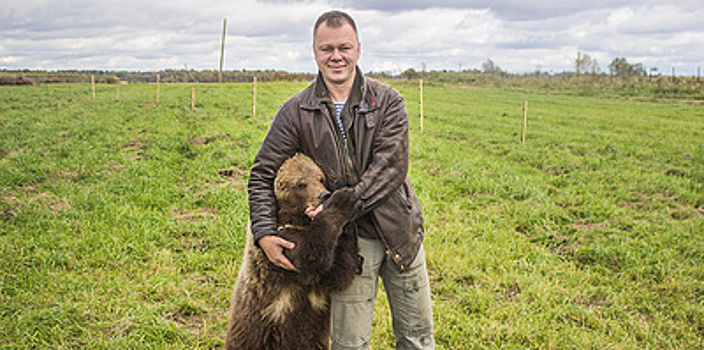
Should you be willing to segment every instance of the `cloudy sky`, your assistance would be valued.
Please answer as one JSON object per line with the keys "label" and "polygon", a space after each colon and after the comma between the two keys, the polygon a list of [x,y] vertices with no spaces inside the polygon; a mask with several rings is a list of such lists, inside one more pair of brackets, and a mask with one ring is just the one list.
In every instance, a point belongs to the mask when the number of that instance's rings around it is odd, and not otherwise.
{"label": "cloudy sky", "polygon": [[655,68],[667,76],[675,69],[677,75],[696,75],[699,67],[704,66],[704,3],[700,0],[659,1],[651,0],[498,0],[440,0],[436,1],[406,0],[234,0],[226,1],[204,0],[0,0],[0,69],[48,69],[150,70],[192,68],[199,70],[218,68],[223,18],[228,19],[225,70],[254,69],[271,69],[310,73],[316,70],[311,51],[311,27],[318,15],[330,9],[341,9],[349,12],[358,21],[363,51],[360,65],[364,71],[385,71],[398,73],[408,68],[434,70],[479,68],[488,59],[509,72],[532,72],[536,70],[555,72],[574,70],[574,61],[579,51],[596,59],[604,72],[613,58],[623,57],[632,63],[643,63],[648,69]]}

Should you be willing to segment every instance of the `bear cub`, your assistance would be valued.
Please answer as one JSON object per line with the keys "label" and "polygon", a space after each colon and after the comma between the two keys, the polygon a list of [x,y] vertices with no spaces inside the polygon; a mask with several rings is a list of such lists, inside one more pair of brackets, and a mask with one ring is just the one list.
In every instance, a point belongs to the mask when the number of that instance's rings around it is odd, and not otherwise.
{"label": "bear cub", "polygon": [[[347,288],[361,268],[361,259],[358,255],[357,240],[352,225],[347,225],[358,215],[362,205],[352,188],[344,188],[330,194],[324,186],[325,178],[319,167],[307,156],[299,154],[285,161],[278,171],[274,183],[277,206],[277,235],[295,243],[295,248],[284,252],[298,271],[288,271],[272,264],[261,249],[255,246],[248,231],[243,262],[238,275],[233,293],[226,342],[226,349],[329,349],[330,343],[329,299],[331,293]],[[323,208],[312,221],[305,213],[307,208],[319,206],[322,202]]]}

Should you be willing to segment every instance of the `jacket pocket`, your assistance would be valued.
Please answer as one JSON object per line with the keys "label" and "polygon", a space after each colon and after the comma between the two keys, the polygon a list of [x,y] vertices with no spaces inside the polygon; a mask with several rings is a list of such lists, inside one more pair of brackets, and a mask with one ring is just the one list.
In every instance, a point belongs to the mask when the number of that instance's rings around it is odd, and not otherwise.
{"label": "jacket pocket", "polygon": [[410,194],[408,182],[406,180],[399,188],[395,193],[393,197],[397,202],[398,200],[399,207],[404,209],[409,212],[412,208],[412,199]]}

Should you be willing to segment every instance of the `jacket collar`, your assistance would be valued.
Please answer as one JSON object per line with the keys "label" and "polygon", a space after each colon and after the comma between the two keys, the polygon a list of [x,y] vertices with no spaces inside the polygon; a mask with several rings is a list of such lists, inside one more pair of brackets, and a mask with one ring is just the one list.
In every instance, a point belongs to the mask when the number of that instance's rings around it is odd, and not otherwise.
{"label": "jacket collar", "polygon": [[[323,108],[322,105],[325,101],[330,99],[329,95],[321,74],[319,72],[316,79],[306,90],[306,95],[302,101],[301,108],[309,110],[318,110]],[[369,83],[368,78],[365,77],[357,65],[356,70],[355,85],[354,83],[353,89],[361,89],[361,94],[356,96],[362,96],[359,106],[360,112],[367,112],[378,108],[374,92],[369,87]],[[350,96],[354,96],[356,91],[353,91]]]}

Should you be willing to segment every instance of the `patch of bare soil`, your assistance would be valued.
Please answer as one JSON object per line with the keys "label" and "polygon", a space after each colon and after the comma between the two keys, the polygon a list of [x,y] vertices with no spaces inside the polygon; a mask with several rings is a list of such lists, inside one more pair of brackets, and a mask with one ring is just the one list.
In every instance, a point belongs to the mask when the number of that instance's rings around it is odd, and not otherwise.
{"label": "patch of bare soil", "polygon": [[184,224],[192,223],[196,223],[205,221],[214,220],[217,218],[217,214],[214,210],[206,208],[200,208],[191,210],[178,207],[172,207],[171,210],[171,217],[177,221]]}
{"label": "patch of bare soil", "polygon": [[142,137],[137,139],[132,139],[121,147],[126,150],[129,151],[131,159],[141,159],[146,157],[145,151],[149,148],[149,144],[150,140],[146,137]]}
{"label": "patch of bare soil", "polygon": [[222,132],[215,132],[211,133],[191,139],[189,142],[194,145],[204,145],[212,143],[221,140],[228,140],[232,138],[228,133]]}

